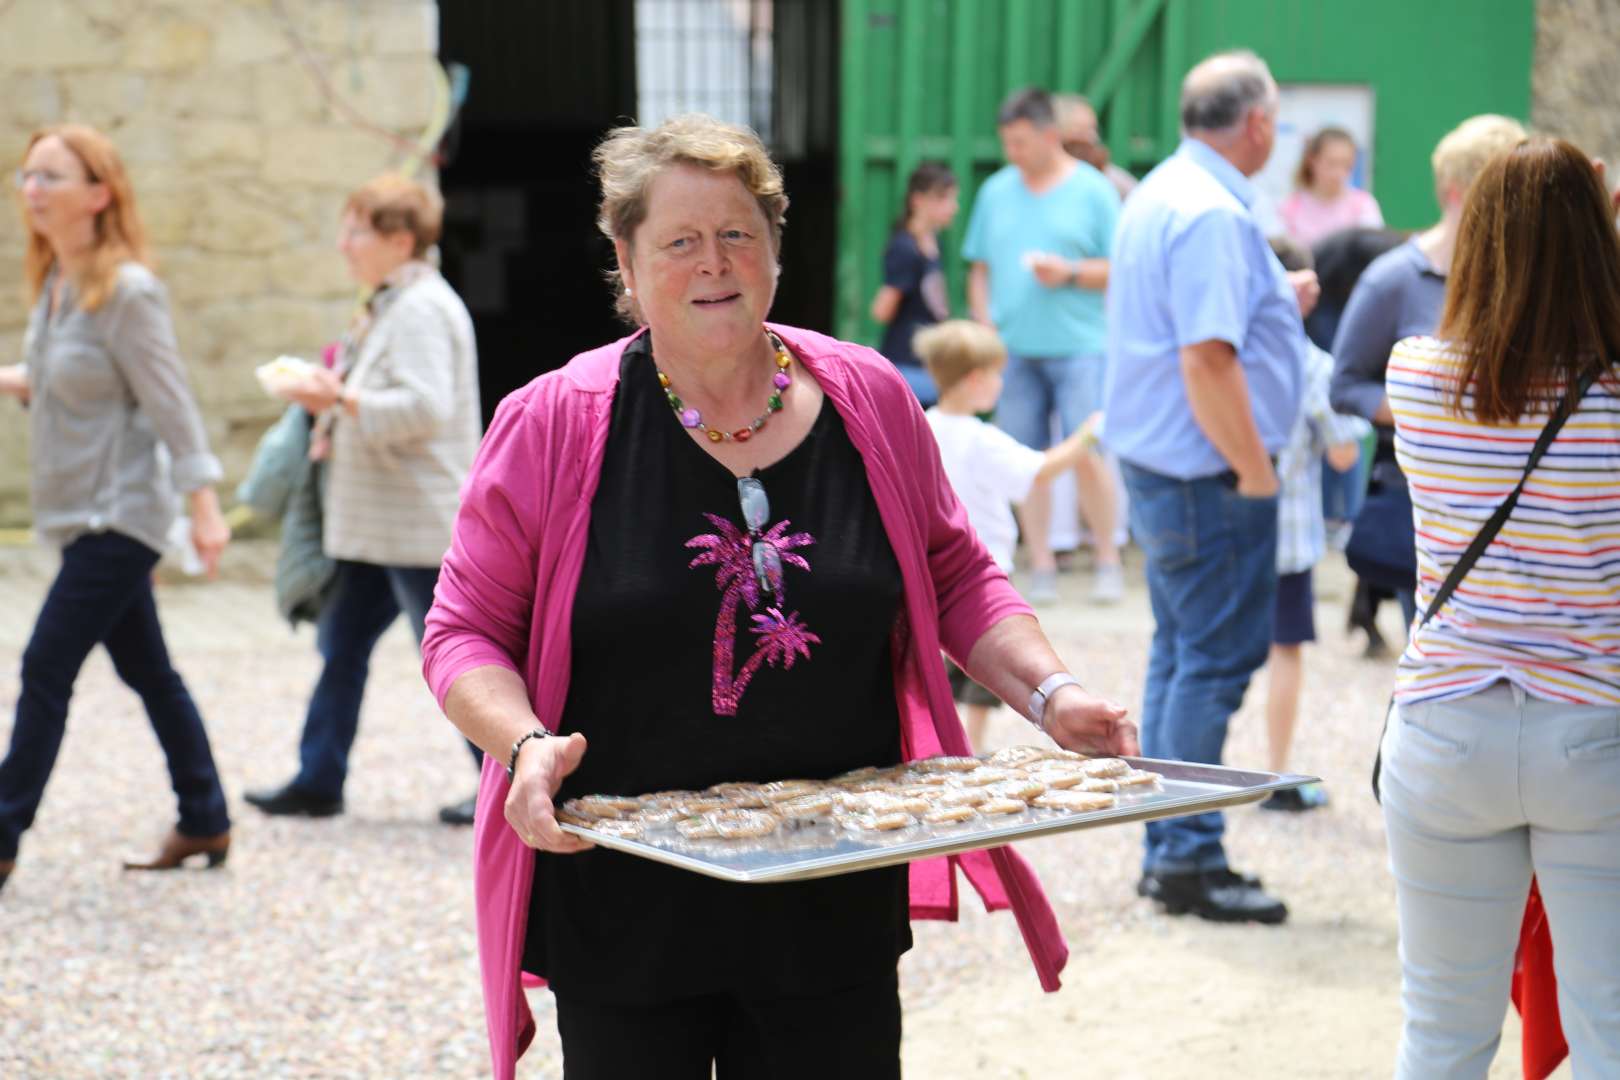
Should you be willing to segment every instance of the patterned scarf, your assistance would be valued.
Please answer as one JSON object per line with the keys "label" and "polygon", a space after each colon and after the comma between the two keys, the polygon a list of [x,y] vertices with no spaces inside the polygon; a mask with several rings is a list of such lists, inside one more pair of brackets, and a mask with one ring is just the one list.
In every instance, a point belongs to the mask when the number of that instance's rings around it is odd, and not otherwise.
{"label": "patterned scarf", "polygon": [[[349,326],[338,344],[332,370],[346,383],[359,358],[364,339],[378,320],[410,286],[436,273],[437,269],[425,261],[413,259],[396,268],[356,309]],[[324,460],[330,453],[332,431],[342,412],[341,407],[335,406],[316,418],[311,434],[310,457],[314,462]]]}

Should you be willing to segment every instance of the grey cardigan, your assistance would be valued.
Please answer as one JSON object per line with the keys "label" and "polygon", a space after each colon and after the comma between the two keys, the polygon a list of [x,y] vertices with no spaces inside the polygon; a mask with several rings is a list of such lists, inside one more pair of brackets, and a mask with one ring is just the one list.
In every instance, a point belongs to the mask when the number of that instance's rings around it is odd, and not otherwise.
{"label": "grey cardigan", "polygon": [[85,532],[119,531],[161,553],[178,510],[177,492],[189,492],[218,482],[224,473],[208,442],[176,343],[165,287],[147,267],[130,261],[119,267],[116,288],[94,313],[81,310],[74,285],[66,286],[58,310],[49,312],[49,299],[57,274],[53,270],[30,317],[23,344],[31,397],[31,491],[35,530],[47,542],[63,548]]}
{"label": "grey cardigan", "polygon": [[1371,419],[1386,398],[1386,370],[1393,346],[1405,337],[1434,334],[1444,305],[1446,278],[1435,270],[1414,240],[1409,240],[1375,259],[1356,282],[1340,321],[1332,349],[1335,365],[1329,396],[1334,410]]}

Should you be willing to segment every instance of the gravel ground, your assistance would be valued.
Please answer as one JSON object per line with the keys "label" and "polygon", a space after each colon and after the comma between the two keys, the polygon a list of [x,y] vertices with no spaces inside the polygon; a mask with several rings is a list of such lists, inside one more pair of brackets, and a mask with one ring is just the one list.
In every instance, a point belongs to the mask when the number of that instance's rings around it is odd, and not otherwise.
{"label": "gravel ground", "polygon": [[[159,594],[172,649],[206,716],[237,821],[232,858],[222,871],[130,876],[118,870],[120,856],[153,845],[172,821],[163,761],[137,704],[98,652],[82,675],[53,785],[0,901],[0,1077],[475,1077],[488,1074],[472,924],[469,832],[438,825],[436,807],[469,793],[467,761],[421,683],[412,642],[401,624],[385,638],[375,659],[343,817],[324,821],[267,819],[239,801],[243,788],[279,783],[292,772],[303,705],[318,670],[309,629],[294,636],[276,621],[262,577],[266,550],[241,544],[221,584],[165,584]],[[1141,831],[1133,827],[1070,834],[1021,846],[1040,871],[1073,949],[1062,993],[1041,995],[1011,916],[984,916],[966,889],[961,923],[918,925],[916,947],[902,963],[908,1076],[1345,1077],[1388,1075],[1399,1017],[1393,900],[1377,811],[1366,792],[1366,774],[1389,681],[1388,665],[1363,661],[1337,631],[1343,576],[1328,570],[1321,585],[1323,643],[1311,651],[1296,768],[1325,777],[1333,804],[1301,817],[1242,810],[1231,815],[1230,847],[1239,868],[1260,873],[1293,909],[1284,928],[1224,927],[1157,915],[1133,894]],[[1044,620],[1061,651],[1090,686],[1137,704],[1151,621],[1139,586],[1114,610],[1087,609],[1080,575],[1064,578],[1066,601]],[[9,737],[18,658],[55,562],[33,549],[0,549],[0,737]],[[531,994],[541,1032],[518,1072],[527,1079],[560,1075],[548,993]],[[1227,760],[1257,767],[1264,763],[1261,694],[1254,693],[1235,722]],[[1511,1012],[1493,1077],[1517,1075],[1517,1028]],[[1002,709],[991,735],[996,743],[1025,742],[1027,729]]]}

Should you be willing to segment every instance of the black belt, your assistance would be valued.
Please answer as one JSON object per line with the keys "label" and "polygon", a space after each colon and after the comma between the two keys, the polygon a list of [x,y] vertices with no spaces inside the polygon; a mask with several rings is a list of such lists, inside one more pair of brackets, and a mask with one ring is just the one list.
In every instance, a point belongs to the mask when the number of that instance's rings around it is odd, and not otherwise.
{"label": "black belt", "polygon": [[[1235,490],[1239,484],[1239,478],[1234,470],[1229,469],[1222,472],[1215,474],[1213,478],[1218,480],[1229,489]],[[1267,455],[1274,471],[1277,464],[1277,455]]]}

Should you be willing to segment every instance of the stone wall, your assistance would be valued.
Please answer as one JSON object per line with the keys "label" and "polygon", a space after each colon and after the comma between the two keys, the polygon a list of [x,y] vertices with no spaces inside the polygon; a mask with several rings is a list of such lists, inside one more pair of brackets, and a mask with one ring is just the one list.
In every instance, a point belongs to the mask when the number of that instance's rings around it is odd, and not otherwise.
{"label": "stone wall", "polygon": [[1532,120],[1538,129],[1567,138],[1587,152],[1607,161],[1610,186],[1620,182],[1620,108],[1616,108],[1617,80],[1614,61],[1620,54],[1620,5],[1611,0],[1537,0],[1537,34],[1532,82],[1533,93]]}
{"label": "stone wall", "polygon": [[[85,122],[110,133],[127,162],[161,275],[169,285],[179,339],[217,451],[226,462],[229,490],[245,468],[257,437],[279,408],[258,387],[251,369],[283,351],[311,356],[345,327],[356,292],[332,243],[345,194],[380,171],[400,166],[435,116],[441,85],[436,75],[437,10],[434,0],[0,0],[0,165],[9,180],[35,127],[63,121]],[[0,363],[14,362],[27,316],[20,271],[25,230],[13,208],[0,213]],[[0,525],[27,521],[26,421],[12,403],[0,403]]]}

